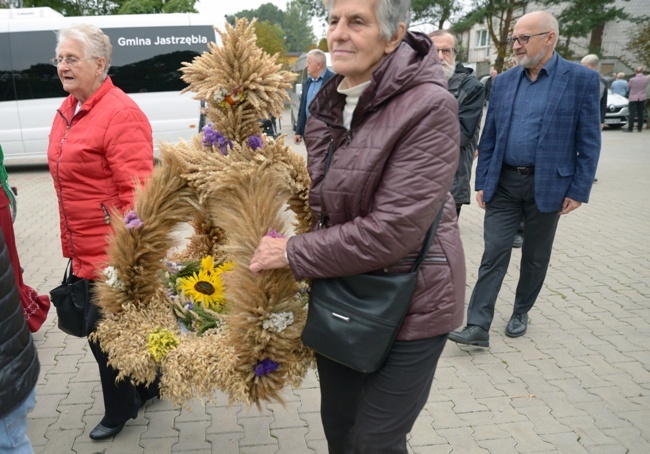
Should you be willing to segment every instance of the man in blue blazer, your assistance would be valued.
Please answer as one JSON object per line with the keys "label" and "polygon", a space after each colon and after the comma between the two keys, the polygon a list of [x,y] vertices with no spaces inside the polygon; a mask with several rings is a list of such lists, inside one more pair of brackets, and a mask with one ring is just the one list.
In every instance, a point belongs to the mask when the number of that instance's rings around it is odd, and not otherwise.
{"label": "man in blue blazer", "polygon": [[525,226],[520,273],[512,316],[506,328],[506,336],[520,337],[527,332],[528,313],[533,306],[544,282],[560,215],[566,215],[588,201],[596,170],[601,144],[599,101],[600,78],[597,72],[563,59],[554,51],[558,36],[558,22],[552,15],[542,10],[523,15],[515,25],[512,38],[513,54],[518,66],[496,77],[493,83],[484,131],[480,141],[475,183],[478,204],[485,209],[484,228],[485,247],[476,284],[468,306],[467,325],[462,331],[450,333],[449,339],[457,343],[489,347],[489,327],[492,322],[496,300],[509,264],[514,236],[522,218]]}
{"label": "man in blue blazer", "polygon": [[309,105],[322,86],[335,74],[327,68],[325,53],[318,49],[313,49],[307,53],[306,65],[308,76],[303,86],[298,112],[298,117],[296,123],[294,142],[297,144],[301,143],[304,135],[305,128],[309,114]]}

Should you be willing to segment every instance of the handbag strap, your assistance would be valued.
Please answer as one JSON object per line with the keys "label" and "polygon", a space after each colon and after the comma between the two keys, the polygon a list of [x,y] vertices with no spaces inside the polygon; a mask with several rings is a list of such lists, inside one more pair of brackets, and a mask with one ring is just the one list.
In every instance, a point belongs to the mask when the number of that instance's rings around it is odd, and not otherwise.
{"label": "handbag strap", "polygon": [[[421,265],[430,247],[438,227],[444,207],[444,202],[437,214],[432,224],[428,230],[423,243],[423,246],[414,263],[410,271],[411,273],[417,271]],[[321,210],[320,223],[319,227],[323,228],[327,222],[328,218],[325,214],[323,199],[323,182],[329,170],[334,149],[334,142],[331,138],[326,159],[325,171],[321,185],[320,191],[321,199]]]}
{"label": "handbag strap", "polygon": [[69,283],[71,279],[71,277],[73,273],[72,266],[72,258],[70,258],[65,270],[63,282],[65,283]]}

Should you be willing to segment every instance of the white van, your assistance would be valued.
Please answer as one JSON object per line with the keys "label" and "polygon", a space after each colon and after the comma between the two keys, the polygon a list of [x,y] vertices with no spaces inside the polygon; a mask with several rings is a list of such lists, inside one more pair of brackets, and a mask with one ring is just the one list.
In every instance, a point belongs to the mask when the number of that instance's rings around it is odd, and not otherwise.
{"label": "white van", "polygon": [[[298,76],[290,93],[291,109],[291,119],[292,129],[295,131],[297,121],[301,95],[302,93],[302,88],[308,76],[306,67],[307,53],[301,54],[292,67],[292,72],[298,73]],[[326,63],[328,68],[332,70],[330,53],[326,52]]]}
{"label": "white van", "polygon": [[5,164],[22,160],[46,159],[49,132],[57,108],[68,94],[63,90],[55,68],[48,61],[55,56],[56,32],[64,26],[81,23],[91,23],[99,27],[109,36],[113,47],[112,62],[109,74],[115,84],[127,93],[143,110],[151,122],[155,148],[161,142],[177,142],[198,133],[200,114],[200,101],[192,99],[192,93],[179,94],[186,85],[180,78],[182,62],[188,62],[208,49],[208,42],[217,42],[218,37],[208,19],[198,14],[168,14],[65,17],[50,8],[27,8],[23,9],[0,9],[0,119],[0,144],[4,148]]}

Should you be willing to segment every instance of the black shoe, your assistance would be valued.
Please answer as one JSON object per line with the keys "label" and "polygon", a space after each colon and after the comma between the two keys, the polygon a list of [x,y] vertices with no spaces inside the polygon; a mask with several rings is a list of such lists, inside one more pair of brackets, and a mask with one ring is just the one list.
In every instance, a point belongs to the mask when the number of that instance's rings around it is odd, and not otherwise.
{"label": "black shoe", "polygon": [[126,423],[126,422],[115,427],[111,428],[105,426],[100,423],[90,432],[89,437],[94,440],[101,440],[109,438],[114,436],[120,433]]}
{"label": "black shoe", "polygon": [[633,132],[633,130],[625,129],[624,128],[623,132]]}
{"label": "black shoe", "polygon": [[517,234],[516,234],[514,238],[513,245],[512,247],[515,248],[521,248],[523,245],[524,240],[523,235]]}
{"label": "black shoe", "polygon": [[507,325],[505,334],[509,337],[514,338],[519,337],[525,334],[527,330],[528,317],[527,314],[513,314],[510,319]]}
{"label": "black shoe", "polygon": [[489,333],[484,329],[475,325],[469,325],[459,332],[451,332],[448,337],[449,340],[457,343],[482,347],[489,348]]}

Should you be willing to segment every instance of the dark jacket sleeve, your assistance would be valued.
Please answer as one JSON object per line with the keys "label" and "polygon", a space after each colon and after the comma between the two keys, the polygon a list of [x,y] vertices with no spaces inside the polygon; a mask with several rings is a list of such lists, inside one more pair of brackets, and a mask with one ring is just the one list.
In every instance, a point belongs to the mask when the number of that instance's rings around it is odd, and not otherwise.
{"label": "dark jacket sleeve", "polygon": [[306,104],[307,94],[309,87],[311,83],[311,78],[308,77],[303,84],[299,107],[298,112],[298,117],[296,123],[295,135],[304,136],[305,127],[307,118],[306,113]]}
{"label": "dark jacket sleeve", "polygon": [[463,148],[467,146],[475,139],[476,131],[480,123],[485,95],[485,87],[474,77],[467,77],[463,82],[460,88],[460,91],[458,112],[460,124],[461,140],[461,147]]}
{"label": "dark jacket sleeve", "polygon": [[601,87],[602,91],[600,99],[600,115],[601,125],[605,122],[606,113],[607,109],[607,103],[608,93],[607,84],[605,80],[601,77]]}
{"label": "dark jacket sleeve", "polygon": [[0,418],[18,407],[28,396],[37,383],[40,366],[35,346],[23,313],[9,252],[6,245],[4,236],[0,230]]}

